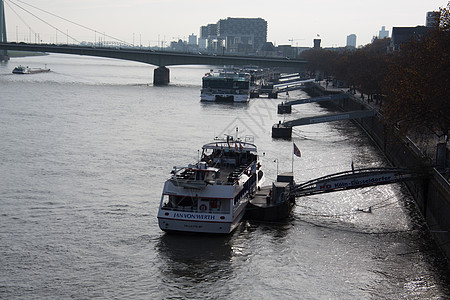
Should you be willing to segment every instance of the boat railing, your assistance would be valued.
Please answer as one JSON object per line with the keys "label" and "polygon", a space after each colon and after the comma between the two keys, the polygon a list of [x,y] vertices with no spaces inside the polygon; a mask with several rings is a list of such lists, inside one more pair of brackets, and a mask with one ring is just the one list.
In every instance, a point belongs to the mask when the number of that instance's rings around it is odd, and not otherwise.
{"label": "boat railing", "polygon": [[202,211],[199,210],[195,207],[174,207],[164,206],[160,209],[165,210],[181,212],[186,212],[201,213],[216,214],[220,214],[229,213],[229,210],[216,210],[218,209]]}
{"label": "boat railing", "polygon": [[252,171],[252,167],[254,162],[251,163],[246,165],[242,165],[238,166],[231,172],[229,174],[227,180],[228,178],[228,183],[233,183],[238,180],[243,173],[244,173],[249,176],[251,176],[250,175]]}

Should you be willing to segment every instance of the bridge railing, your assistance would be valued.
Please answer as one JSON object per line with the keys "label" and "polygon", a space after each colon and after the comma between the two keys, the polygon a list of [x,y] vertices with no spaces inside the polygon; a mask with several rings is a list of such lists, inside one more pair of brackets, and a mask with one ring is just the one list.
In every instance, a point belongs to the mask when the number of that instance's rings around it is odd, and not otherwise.
{"label": "bridge railing", "polygon": [[408,180],[412,180],[427,175],[419,170],[413,170],[401,168],[366,168],[340,172],[320,177],[297,185],[289,192],[296,197],[298,197],[321,193],[325,193],[351,189],[361,188],[369,186],[390,184],[396,182],[402,182]]}

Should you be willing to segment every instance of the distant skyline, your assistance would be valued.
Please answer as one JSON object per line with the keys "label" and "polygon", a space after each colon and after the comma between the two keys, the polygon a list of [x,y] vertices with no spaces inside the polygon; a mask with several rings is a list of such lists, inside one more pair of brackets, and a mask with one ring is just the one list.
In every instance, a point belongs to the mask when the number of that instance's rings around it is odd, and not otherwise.
{"label": "distant skyline", "polygon": [[[187,41],[190,34],[199,35],[200,26],[216,22],[227,17],[262,18],[268,22],[267,40],[277,45],[290,45],[302,47],[313,47],[313,38],[321,38],[323,47],[345,47],[347,35],[356,34],[358,46],[370,43],[373,36],[377,36],[383,25],[391,35],[392,27],[425,25],[426,12],[436,10],[447,5],[447,1],[439,0],[381,0],[377,1],[367,0],[348,0],[298,1],[288,0],[270,1],[264,0],[256,1],[252,0],[244,1],[229,0],[225,2],[198,0],[41,0],[4,0],[6,16],[8,40],[33,41],[39,39],[45,42],[66,42],[67,38],[60,32],[42,23],[10,3],[17,3],[59,29],[80,41],[92,41],[102,39],[110,40],[106,35],[112,36],[130,43],[154,46],[158,43],[165,41],[167,46],[171,41],[181,39]],[[98,33],[93,33],[38,11],[24,4],[24,2],[90,28],[95,29]],[[20,19],[14,12],[19,13]]]}

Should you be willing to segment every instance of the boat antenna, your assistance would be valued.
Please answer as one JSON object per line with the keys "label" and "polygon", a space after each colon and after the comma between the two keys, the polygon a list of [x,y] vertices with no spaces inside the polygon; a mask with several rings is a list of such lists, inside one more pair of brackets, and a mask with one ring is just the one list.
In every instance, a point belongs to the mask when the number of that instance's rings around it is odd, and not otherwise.
{"label": "boat antenna", "polygon": [[238,127],[236,127],[236,140],[238,140]]}

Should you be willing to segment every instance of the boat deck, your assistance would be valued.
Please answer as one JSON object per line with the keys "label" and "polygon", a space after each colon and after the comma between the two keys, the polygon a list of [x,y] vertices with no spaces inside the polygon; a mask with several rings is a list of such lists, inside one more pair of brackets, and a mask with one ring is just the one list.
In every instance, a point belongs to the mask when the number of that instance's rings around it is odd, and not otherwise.
{"label": "boat deck", "polygon": [[219,175],[216,179],[216,181],[220,181],[223,184],[233,184],[235,180],[233,180],[239,177],[239,176],[248,166],[243,165],[239,166],[234,166],[224,165],[219,167],[220,173],[219,171]]}
{"label": "boat deck", "polygon": [[[246,213],[244,217],[248,220],[256,221],[269,222],[279,221],[284,220],[288,218],[295,203],[295,199],[289,198],[279,199],[277,195],[276,196],[278,187],[274,184],[273,186],[264,186],[250,199],[246,209]],[[288,183],[280,183],[280,186],[286,185]]]}
{"label": "boat deck", "polygon": [[266,207],[271,206],[271,202],[267,198],[271,199],[270,198],[269,194],[272,187],[270,186],[264,186],[254,194],[253,198],[250,199],[249,202],[254,205],[260,207]]}

